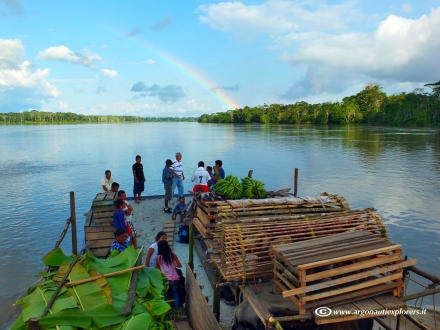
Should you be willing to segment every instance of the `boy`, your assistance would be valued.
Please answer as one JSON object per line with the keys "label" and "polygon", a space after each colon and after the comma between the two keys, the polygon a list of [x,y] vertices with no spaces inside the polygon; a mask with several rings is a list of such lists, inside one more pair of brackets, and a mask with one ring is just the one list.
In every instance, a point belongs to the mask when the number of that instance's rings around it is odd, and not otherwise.
{"label": "boy", "polygon": [[214,176],[212,178],[214,181],[213,185],[214,184],[220,179],[224,179],[225,177],[225,173],[223,168],[222,167],[222,162],[221,160],[217,160],[215,161],[214,172],[215,173]]}
{"label": "boy", "polygon": [[134,189],[133,187],[134,201],[136,203],[140,203],[141,200],[145,199],[141,198],[141,194],[144,190],[144,184],[146,180],[144,175],[143,166],[141,163],[141,156],[137,155],[136,158],[136,162],[132,167],[133,174],[134,178]]}
{"label": "boy", "polygon": [[181,197],[179,198],[179,202],[175,207],[172,215],[172,219],[175,220],[177,216],[177,214],[180,214],[180,223],[184,222],[183,221],[183,218],[185,214],[184,210],[186,206],[185,201],[185,197]]}
{"label": "boy", "polygon": [[132,233],[128,235],[131,237],[130,238],[130,242],[132,246],[133,244],[136,250],[137,248],[137,238],[136,231],[133,224],[132,219],[132,212],[133,208],[126,200],[126,194],[124,190],[120,190],[119,192],[118,190],[118,199],[122,200],[125,203],[125,207],[121,208],[124,213],[124,217],[126,224],[126,226],[129,226],[131,230],[128,230]]}
{"label": "boy", "polygon": [[167,213],[172,213],[172,210],[168,206],[169,201],[172,199],[172,193],[173,179],[176,175],[172,169],[171,167],[173,163],[171,159],[166,159],[166,164],[163,170],[162,177],[162,181],[164,185],[165,193],[165,203],[164,212]]}
{"label": "boy", "polygon": [[125,219],[124,212],[121,210],[126,207],[126,203],[122,200],[121,199],[117,199],[114,203],[115,207],[115,210],[113,216],[113,224],[115,229],[115,233],[119,228],[123,228],[127,233],[127,228],[125,223]]}
{"label": "boy", "polygon": [[208,187],[210,187],[214,184],[214,180],[212,178],[214,175],[212,171],[213,170],[211,166],[207,166],[206,169],[206,170],[210,176],[211,179],[209,180],[207,184],[208,184]]}

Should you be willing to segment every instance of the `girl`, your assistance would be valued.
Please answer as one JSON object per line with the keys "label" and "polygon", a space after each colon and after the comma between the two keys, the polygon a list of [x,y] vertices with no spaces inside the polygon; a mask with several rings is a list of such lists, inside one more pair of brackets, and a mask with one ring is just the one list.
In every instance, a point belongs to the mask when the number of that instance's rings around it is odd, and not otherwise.
{"label": "girl", "polygon": [[174,299],[174,306],[176,310],[180,307],[179,302],[179,295],[178,288],[180,277],[176,271],[176,267],[182,267],[181,263],[177,257],[172,251],[167,241],[159,241],[158,246],[158,254],[156,260],[156,268],[160,269],[167,277],[169,284],[169,290],[167,296],[168,300],[172,296]]}
{"label": "girl", "polygon": [[164,231],[160,231],[155,238],[155,243],[152,244],[149,249],[148,252],[146,259],[146,267],[156,267],[156,259],[158,252],[158,242],[164,240],[166,241],[167,236],[165,232]]}

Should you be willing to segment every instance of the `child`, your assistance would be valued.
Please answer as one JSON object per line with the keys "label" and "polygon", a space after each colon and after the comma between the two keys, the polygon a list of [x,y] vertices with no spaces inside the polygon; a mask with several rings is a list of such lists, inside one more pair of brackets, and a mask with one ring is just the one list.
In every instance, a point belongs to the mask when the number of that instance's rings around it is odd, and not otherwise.
{"label": "child", "polygon": [[166,276],[169,282],[169,290],[167,294],[167,299],[174,298],[174,306],[176,310],[180,307],[179,300],[179,293],[178,289],[180,277],[176,270],[176,267],[181,267],[182,265],[177,256],[172,252],[170,247],[167,241],[159,241],[158,246],[158,254],[156,260],[156,268],[160,269]]}
{"label": "child", "polygon": [[172,192],[173,178],[178,175],[176,175],[171,166],[172,165],[172,161],[170,159],[166,159],[166,164],[163,170],[162,177],[162,181],[164,185],[165,193],[165,203],[164,212],[167,213],[172,213],[171,208],[168,207],[168,203],[172,198]]}
{"label": "child", "polygon": [[118,193],[118,199],[119,199],[125,202],[125,207],[122,208],[123,213],[124,211],[124,216],[126,224],[130,238],[131,245],[134,245],[135,249],[137,249],[137,238],[136,231],[133,224],[132,219],[132,213],[133,207],[127,202],[126,198],[126,194],[124,190],[119,190]]}
{"label": "child", "polygon": [[148,251],[148,253],[146,259],[146,267],[155,267],[156,265],[156,259],[158,252],[158,243],[163,240],[166,241],[167,236],[165,232],[161,231],[160,231],[155,238],[156,242],[151,245]]}
{"label": "child", "polygon": [[209,180],[207,184],[209,186],[207,187],[211,187],[214,183],[214,180],[212,178],[214,175],[212,171],[213,170],[211,166],[207,166],[206,169],[206,170],[210,176],[211,179]]}
{"label": "child", "polygon": [[184,210],[186,206],[184,197],[180,197],[179,199],[179,203],[175,206],[172,216],[172,219],[175,220],[177,216],[177,214],[180,214],[180,223],[184,222],[183,221],[183,218],[185,214]]}
{"label": "child", "polygon": [[120,199],[118,199],[114,202],[115,208],[116,206],[113,216],[113,224],[115,229],[115,233],[119,228],[123,228],[127,233],[127,229],[125,221],[124,212],[121,210],[126,207],[126,202]]}

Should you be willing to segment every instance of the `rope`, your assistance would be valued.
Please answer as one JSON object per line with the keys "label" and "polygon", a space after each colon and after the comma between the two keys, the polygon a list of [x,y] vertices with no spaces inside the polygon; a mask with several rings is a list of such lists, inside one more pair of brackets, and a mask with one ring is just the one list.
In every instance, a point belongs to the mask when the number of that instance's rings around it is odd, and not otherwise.
{"label": "rope", "polygon": [[246,273],[247,266],[246,263],[246,251],[243,236],[241,230],[241,228],[237,222],[236,224],[236,228],[239,236],[241,249],[242,251],[243,262],[242,265],[242,276],[243,282],[245,281],[247,276]]}
{"label": "rope", "polygon": [[308,225],[309,229],[312,234],[313,238],[316,238],[316,236],[310,223],[308,217],[305,217],[305,219]]}

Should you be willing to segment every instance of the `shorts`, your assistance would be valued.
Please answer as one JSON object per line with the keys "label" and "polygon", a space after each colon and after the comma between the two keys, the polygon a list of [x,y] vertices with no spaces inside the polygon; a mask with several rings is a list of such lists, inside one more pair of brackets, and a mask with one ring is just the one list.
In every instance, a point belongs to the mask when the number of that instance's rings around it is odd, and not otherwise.
{"label": "shorts", "polygon": [[134,238],[135,234],[136,236],[136,231],[133,225],[132,221],[127,221],[127,223],[130,228],[132,233],[131,233],[130,237],[133,238]]}
{"label": "shorts", "polygon": [[164,185],[165,193],[165,200],[171,200],[172,198],[172,184],[170,185]]}
{"label": "shorts", "polygon": [[134,180],[134,184],[133,193],[134,195],[139,194],[144,191],[144,183],[143,181],[139,181],[137,184]]}

